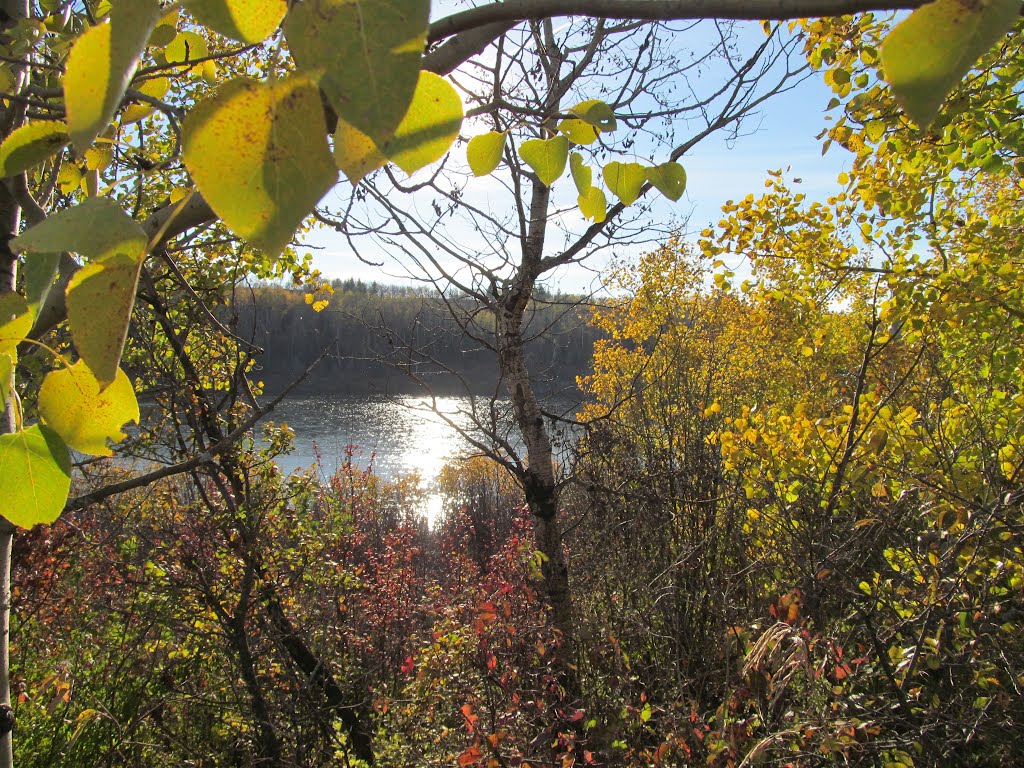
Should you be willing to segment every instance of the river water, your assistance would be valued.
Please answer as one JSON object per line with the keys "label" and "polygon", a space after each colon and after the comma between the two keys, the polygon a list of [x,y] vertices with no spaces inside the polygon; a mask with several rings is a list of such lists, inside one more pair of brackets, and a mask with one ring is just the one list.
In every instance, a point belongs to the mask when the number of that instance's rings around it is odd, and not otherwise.
{"label": "river water", "polygon": [[[490,425],[515,451],[523,446],[511,424],[508,402],[462,397],[439,397],[432,399],[416,396],[345,397],[313,395],[288,397],[265,420],[286,424],[295,432],[294,451],[275,460],[285,473],[315,468],[326,478],[344,463],[347,450],[351,447],[353,463],[362,468],[370,468],[381,478],[392,479],[415,474],[419,477],[425,500],[422,511],[430,519],[436,519],[441,507],[441,499],[434,485],[441,468],[458,458],[480,452],[459,432],[460,428],[480,437],[480,430],[474,430],[474,420]],[[563,402],[562,409],[571,412],[571,407]]]}
{"label": "river water", "polygon": [[[353,463],[362,468],[371,468],[380,478],[391,479],[417,474],[425,497],[423,513],[433,520],[440,512],[441,500],[434,484],[444,464],[478,451],[460,434],[459,429],[472,430],[474,401],[466,397],[440,397],[432,399],[415,396],[344,397],[322,396],[291,396],[280,403],[266,420],[287,424],[295,433],[293,452],[275,459],[282,470],[288,472],[315,467],[322,476],[328,476],[344,463],[347,451],[351,449]],[[500,432],[508,435],[507,403],[497,402],[494,407]],[[489,419],[488,401],[477,401],[478,419],[482,408]]]}

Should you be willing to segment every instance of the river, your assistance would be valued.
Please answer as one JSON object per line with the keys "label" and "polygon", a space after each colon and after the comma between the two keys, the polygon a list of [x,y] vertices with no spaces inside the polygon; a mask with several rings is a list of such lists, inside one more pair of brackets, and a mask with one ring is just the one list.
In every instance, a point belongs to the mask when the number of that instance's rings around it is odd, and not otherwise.
{"label": "river", "polygon": [[[321,395],[288,397],[266,419],[286,424],[295,432],[294,451],[275,460],[286,473],[316,466],[322,476],[329,475],[343,463],[349,446],[353,446],[353,462],[362,468],[371,467],[378,476],[389,480],[417,473],[425,493],[425,508],[421,510],[432,521],[441,509],[441,499],[433,485],[443,465],[477,450],[459,433],[457,427],[469,430],[473,425],[473,401],[467,397],[439,397],[432,400],[418,396],[343,397]],[[522,444],[510,427],[508,402],[498,401],[494,407],[499,432],[518,451]],[[477,399],[477,418],[490,418],[490,403],[485,399]]]}

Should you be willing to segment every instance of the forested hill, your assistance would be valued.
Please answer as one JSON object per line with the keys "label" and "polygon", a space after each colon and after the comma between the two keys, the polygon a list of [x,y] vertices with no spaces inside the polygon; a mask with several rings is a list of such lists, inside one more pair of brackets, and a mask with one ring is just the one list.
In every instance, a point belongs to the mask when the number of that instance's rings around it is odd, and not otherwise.
{"label": "forested hill", "polygon": [[[271,392],[295,380],[326,348],[328,354],[302,386],[300,390],[344,394],[421,392],[424,384],[438,394],[493,391],[497,383],[497,366],[486,314],[473,312],[469,302],[457,297],[443,300],[431,290],[349,280],[334,280],[327,307],[317,311],[304,290],[263,283],[240,292],[237,306],[239,335],[263,349],[252,378],[264,381]],[[551,392],[575,387],[575,377],[589,372],[594,341],[601,335],[599,330],[585,321],[591,310],[578,296],[543,294],[535,299],[529,316],[527,362],[541,389]]]}

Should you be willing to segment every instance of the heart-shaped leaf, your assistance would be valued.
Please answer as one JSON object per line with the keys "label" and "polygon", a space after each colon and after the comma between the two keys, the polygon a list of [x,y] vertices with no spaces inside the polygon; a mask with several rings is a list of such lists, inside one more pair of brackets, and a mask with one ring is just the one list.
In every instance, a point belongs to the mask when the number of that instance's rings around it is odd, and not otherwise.
{"label": "heart-shaped leaf", "polygon": [[263,41],[273,33],[287,13],[288,7],[286,0],[184,0],[184,5],[197,20],[214,30],[228,37],[246,43],[257,43]]}
{"label": "heart-shaped leaf", "polygon": [[51,524],[63,511],[70,486],[70,458],[68,448],[53,431],[42,425],[35,425],[19,432],[0,435],[0,496],[5,500],[1,511],[9,521],[23,528],[30,528],[37,524]]}
{"label": "heart-shaped leaf", "polygon": [[589,145],[596,141],[600,133],[599,129],[593,125],[580,119],[572,118],[559,121],[558,130],[568,138],[573,143],[579,145]]}
{"label": "heart-shaped leaf", "polygon": [[545,186],[549,186],[564,173],[569,151],[569,141],[563,134],[547,139],[535,139],[524,141],[519,148],[519,154],[522,159],[537,175],[540,180]]}
{"label": "heart-shaped leaf", "polygon": [[467,159],[474,176],[484,176],[490,174],[497,168],[501,161],[506,139],[505,132],[491,132],[475,136],[471,138],[467,147]]}
{"label": "heart-shaped leaf", "polygon": [[429,21],[430,0],[307,0],[292,7],[284,26],[289,48],[300,70],[322,73],[319,84],[339,117],[370,138],[380,147],[390,138],[407,113],[419,80],[420,64]]}
{"label": "heart-shaped leaf", "polygon": [[593,99],[582,102],[571,108],[569,112],[589,124],[597,128],[602,132],[611,132],[616,130],[617,124],[614,112],[608,104],[600,100]]}
{"label": "heart-shaped leaf", "polygon": [[685,191],[687,178],[685,170],[678,162],[669,162],[647,169],[647,177],[651,184],[664,195],[673,201],[678,201]]}
{"label": "heart-shaped leaf", "polygon": [[335,162],[338,168],[344,172],[353,185],[358,184],[366,175],[384,166],[388,160],[368,136],[339,118],[333,140],[333,150]]}
{"label": "heart-shaped leaf", "polygon": [[101,132],[109,125],[131,79],[151,32],[163,14],[158,0],[120,0],[114,3],[109,20],[88,29],[77,40],[68,57],[64,85],[65,104],[68,126],[72,142],[80,152],[84,152]]}
{"label": "heart-shaped leaf", "polygon": [[0,353],[13,351],[27,335],[31,329],[33,320],[26,299],[19,294],[11,292],[0,294]]}
{"label": "heart-shaped leaf", "polygon": [[627,163],[611,162],[604,167],[603,173],[605,182],[611,192],[616,195],[624,205],[630,205],[637,199],[642,188],[647,179],[647,168],[637,163]]}
{"label": "heart-shaped leaf", "polygon": [[44,302],[54,282],[58,269],[61,257],[59,253],[31,253],[26,256],[22,271],[24,278],[24,289],[33,317],[38,311],[38,307]]}
{"label": "heart-shaped leaf", "polygon": [[596,224],[604,221],[606,217],[607,200],[603,191],[597,187],[590,187],[587,191],[581,192],[578,198],[578,203],[581,213],[588,219],[592,219]]}
{"label": "heart-shaped leaf", "polygon": [[880,48],[882,69],[900,104],[917,124],[926,128],[936,116],[946,96],[984,53],[1012,29],[1021,11],[1020,0],[935,0],[914,11],[888,34]]}
{"label": "heart-shaped leaf", "polygon": [[92,197],[81,204],[61,211],[47,218],[20,235],[11,243],[17,250],[35,253],[59,253],[65,251],[75,252],[90,259],[96,259],[114,251],[141,256],[147,244],[147,236],[138,223],[125,213],[118,203],[108,198]]}
{"label": "heart-shaped leaf", "polygon": [[[155,111],[155,107],[148,103],[129,105],[120,115],[120,122],[122,126],[137,122],[147,117]],[[137,88],[140,92],[157,99],[162,99],[169,89],[170,81],[166,78],[153,78],[140,83]]]}
{"label": "heart-shaped leaf", "polygon": [[76,450],[90,455],[111,456],[112,452],[106,441],[120,442],[125,436],[121,428],[128,422],[137,423],[140,415],[138,403],[130,380],[119,368],[113,382],[101,391],[99,382],[83,359],[70,367],[54,370],[47,374],[40,388],[38,402],[40,416],[49,427],[56,431],[67,445]]}
{"label": "heart-shaped leaf", "polygon": [[338,178],[326,138],[324,117],[318,91],[306,77],[295,76],[263,83],[243,78],[229,81],[214,96],[199,103],[190,113],[183,124],[184,161],[191,175],[209,205],[233,231],[274,258],[281,254],[300,224]]}
{"label": "heart-shaped leaf", "polygon": [[457,92],[445,79],[431,72],[423,71],[408,111],[390,139],[379,146],[384,154],[401,169],[410,175],[417,170],[443,157],[457,137],[461,127],[463,116],[462,102]]}
{"label": "heart-shaped leaf", "polygon": [[103,388],[115,381],[133,306],[142,258],[124,254],[113,254],[85,265],[74,274],[68,284],[66,295],[67,313],[74,345]]}
{"label": "heart-shaped leaf", "polygon": [[569,162],[570,166],[570,171],[578,191],[581,195],[587,192],[592,186],[592,169],[585,165],[583,158],[579,153],[573,152],[570,156]]}
{"label": "heart-shaped leaf", "polygon": [[54,121],[41,121],[26,124],[11,133],[0,146],[0,177],[6,177],[25,172],[48,159],[66,146],[70,140],[65,123]]}

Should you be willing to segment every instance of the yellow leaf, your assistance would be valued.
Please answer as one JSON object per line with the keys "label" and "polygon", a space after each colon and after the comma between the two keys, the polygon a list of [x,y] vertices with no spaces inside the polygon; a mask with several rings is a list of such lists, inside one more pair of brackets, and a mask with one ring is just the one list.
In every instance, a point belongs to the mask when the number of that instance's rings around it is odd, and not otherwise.
{"label": "yellow leaf", "polygon": [[261,83],[241,77],[226,83],[213,97],[198,103],[183,123],[184,162],[202,195],[230,229],[274,258],[281,254],[302,221],[338,178],[325,135],[325,125],[319,93],[307,77],[296,76]]}
{"label": "yellow leaf", "polygon": [[454,88],[443,78],[431,72],[422,71],[408,111],[391,138],[379,146],[383,153],[402,170],[409,174],[443,157],[457,137],[461,127],[463,116],[463,108],[461,100]]}
{"label": "yellow leaf", "polygon": [[137,423],[140,415],[137,401],[130,380],[119,368],[112,383],[101,391],[100,383],[84,361],[80,360],[71,367],[51,371],[44,379],[39,392],[38,404],[41,418],[50,427],[72,448],[86,454],[104,456],[113,455],[106,441],[120,442],[125,436],[121,428],[128,422]]}
{"label": "yellow leaf", "polygon": [[65,123],[54,121],[40,121],[27,124],[12,132],[0,146],[0,177],[7,177],[24,172],[43,162],[61,150],[70,141]]}
{"label": "yellow leaf", "polygon": [[69,54],[64,82],[65,107],[71,140],[79,151],[84,152],[98,135],[109,125],[129,83],[151,32],[163,14],[158,0],[121,0],[113,6],[110,20],[90,28],[80,36]]}

